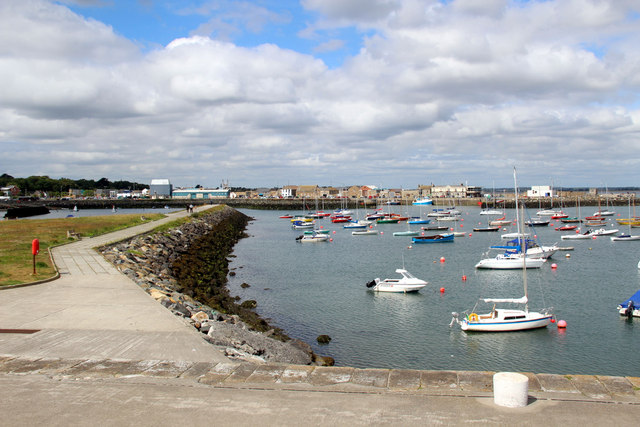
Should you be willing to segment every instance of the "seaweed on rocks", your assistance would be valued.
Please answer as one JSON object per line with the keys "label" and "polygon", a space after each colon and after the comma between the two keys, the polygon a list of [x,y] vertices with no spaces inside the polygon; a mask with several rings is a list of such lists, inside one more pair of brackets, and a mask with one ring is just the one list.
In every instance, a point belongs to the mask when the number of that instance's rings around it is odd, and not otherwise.
{"label": "seaweed on rocks", "polygon": [[260,332],[274,331],[271,337],[284,341],[290,340],[288,336],[281,329],[272,327],[253,310],[251,304],[237,304],[226,288],[229,262],[228,257],[238,239],[246,236],[245,229],[251,218],[230,208],[229,213],[212,226],[211,230],[200,237],[190,242],[189,246],[174,260],[170,267],[174,276],[182,288],[182,292],[203,303],[225,314],[237,315],[252,328]]}

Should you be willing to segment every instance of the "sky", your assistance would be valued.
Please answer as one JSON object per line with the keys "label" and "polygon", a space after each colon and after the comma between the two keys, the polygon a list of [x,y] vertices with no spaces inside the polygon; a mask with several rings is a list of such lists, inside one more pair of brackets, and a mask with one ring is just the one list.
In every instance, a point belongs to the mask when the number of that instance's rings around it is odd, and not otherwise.
{"label": "sky", "polygon": [[415,188],[422,184],[462,184],[505,188],[513,185],[513,166],[518,170],[518,185],[551,185],[569,187],[640,186],[640,3],[636,0],[250,0],[1,0],[0,13],[0,172],[19,177],[46,175],[54,178],[127,180],[146,183],[155,178],[169,178],[174,186],[218,186],[223,180],[235,187],[277,187],[285,185],[373,185],[384,188]]}

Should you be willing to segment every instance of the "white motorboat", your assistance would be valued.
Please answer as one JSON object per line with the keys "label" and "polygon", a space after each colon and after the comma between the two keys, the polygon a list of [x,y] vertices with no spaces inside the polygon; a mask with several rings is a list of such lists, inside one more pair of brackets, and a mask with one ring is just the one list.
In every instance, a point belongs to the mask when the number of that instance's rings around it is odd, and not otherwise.
{"label": "white motorboat", "polygon": [[562,210],[552,209],[545,209],[543,210],[537,211],[536,214],[538,216],[552,216],[561,215],[563,214]]}
{"label": "white motorboat", "polygon": [[[482,302],[494,304],[493,308],[489,313],[483,314],[477,314],[474,307],[471,311],[471,313],[461,320],[457,312],[452,313],[453,317],[450,326],[453,326],[454,323],[458,323],[463,331],[494,332],[517,331],[541,328],[545,327],[550,324],[553,316],[546,309],[539,312],[530,312],[528,308],[527,273],[527,268],[524,268],[524,264],[530,260],[541,260],[526,258],[526,243],[523,247],[523,253],[518,260],[521,264],[523,271],[523,282],[524,296],[520,298],[493,298],[481,299]],[[524,309],[496,308],[498,303],[511,303],[524,305]],[[514,167],[514,180],[516,196],[516,213],[518,213],[518,201],[516,172]],[[520,221],[517,222],[522,227]]]}
{"label": "white motorboat", "polygon": [[573,240],[588,239],[592,239],[593,237],[592,230],[588,230],[584,233],[579,233],[579,232],[575,234],[563,235],[561,237],[562,240]]}
{"label": "white motorboat", "polygon": [[484,210],[480,211],[480,215],[504,215],[504,212],[500,210],[494,209],[482,209]]}
{"label": "white motorboat", "polygon": [[415,205],[431,205],[433,204],[433,200],[427,197],[423,197],[425,198],[419,198],[415,200],[412,204]]}
{"label": "white motorboat", "polygon": [[402,293],[417,292],[428,284],[428,282],[417,278],[404,269],[396,269],[396,273],[402,275],[402,279],[388,279],[382,280],[377,278],[367,284],[367,287],[376,292],[389,292]]}
{"label": "white motorboat", "polygon": [[620,230],[616,229],[612,229],[600,228],[601,229],[593,230],[592,230],[591,234],[593,235],[600,236],[611,235],[615,234]]}
{"label": "white motorboat", "polygon": [[330,240],[329,235],[325,234],[315,233],[311,235],[302,235],[297,237],[296,240],[297,241],[301,243],[307,243],[326,242]]}

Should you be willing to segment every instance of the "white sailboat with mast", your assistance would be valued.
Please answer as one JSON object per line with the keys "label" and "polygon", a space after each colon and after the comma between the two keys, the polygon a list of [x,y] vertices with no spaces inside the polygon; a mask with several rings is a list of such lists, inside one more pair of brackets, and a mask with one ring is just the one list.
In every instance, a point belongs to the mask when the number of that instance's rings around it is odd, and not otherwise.
{"label": "white sailboat with mast", "polygon": [[[463,331],[494,332],[519,331],[546,327],[551,321],[553,316],[546,309],[539,312],[535,312],[529,311],[528,304],[527,273],[525,265],[526,259],[526,245],[522,243],[523,252],[521,261],[522,263],[524,296],[520,298],[489,298],[481,299],[484,303],[494,304],[492,309],[489,313],[479,314],[475,313],[475,309],[463,319],[460,319],[457,311],[452,313],[453,317],[450,326],[457,322]],[[496,308],[496,304],[501,304],[504,303],[519,304],[524,305],[524,309]],[[518,201],[516,171],[514,166],[514,180],[516,191],[516,211]],[[518,221],[519,227],[522,228],[521,221]]]}

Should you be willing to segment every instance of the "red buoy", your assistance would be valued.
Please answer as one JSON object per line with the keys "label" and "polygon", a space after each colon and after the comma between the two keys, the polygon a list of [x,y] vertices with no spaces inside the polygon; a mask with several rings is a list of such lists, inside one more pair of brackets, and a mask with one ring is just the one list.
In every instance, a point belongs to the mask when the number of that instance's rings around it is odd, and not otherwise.
{"label": "red buoy", "polygon": [[445,288],[443,287],[441,287],[440,290],[441,293],[444,293],[445,292]]}
{"label": "red buoy", "polygon": [[566,328],[567,326],[567,322],[564,320],[559,320],[557,323],[558,328]]}
{"label": "red buoy", "polygon": [[441,263],[444,263],[446,261],[445,257],[441,257],[440,260]]}
{"label": "red buoy", "polygon": [[558,264],[554,263],[552,265],[551,263],[551,268],[553,269],[557,269],[557,265]]}
{"label": "red buoy", "polygon": [[466,281],[467,280],[467,276],[466,275],[462,275],[462,281]]}

